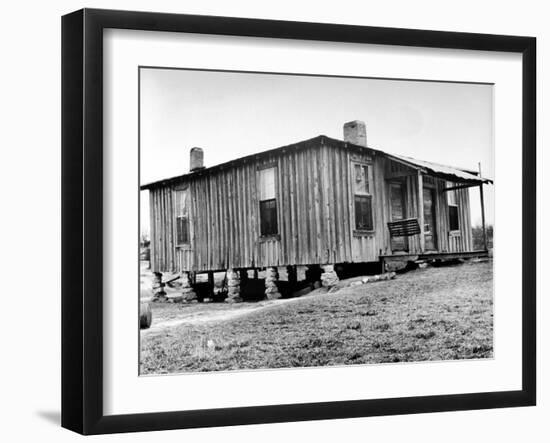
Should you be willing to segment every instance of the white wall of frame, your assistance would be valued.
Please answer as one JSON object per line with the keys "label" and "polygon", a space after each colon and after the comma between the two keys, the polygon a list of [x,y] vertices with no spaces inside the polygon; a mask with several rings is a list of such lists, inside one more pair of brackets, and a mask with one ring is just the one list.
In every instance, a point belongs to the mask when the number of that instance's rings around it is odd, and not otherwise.
{"label": "white wall of frame", "polygon": [[[83,438],[59,427],[60,399],[60,45],[60,16],[83,6],[305,21],[537,36],[539,40],[538,63],[539,227],[549,223],[550,205],[540,196],[550,194],[549,181],[543,178],[542,169],[550,170],[550,159],[541,151],[546,133],[545,122],[550,121],[550,94],[541,79],[550,75],[550,34],[544,2],[528,0],[522,2],[470,1],[447,3],[427,0],[383,2],[356,1],[314,2],[283,0],[264,2],[241,0],[179,1],[158,0],[154,2],[139,0],[83,1],[54,0],[50,2],[10,2],[3,6],[3,24],[0,29],[3,61],[0,71],[0,116],[3,123],[0,133],[1,146],[0,179],[3,207],[0,215],[2,295],[2,319],[0,381],[2,426],[0,433],[5,441],[71,441]],[[550,413],[550,388],[543,375],[550,370],[548,346],[550,323],[542,321],[550,308],[550,303],[541,296],[538,303],[539,332],[539,407],[399,416],[181,431],[98,437],[97,441],[182,441],[268,442],[310,440],[319,442],[349,439],[422,442],[503,441],[545,441],[548,437],[547,417]],[[539,295],[548,292],[550,259],[540,252],[550,247],[549,233],[539,229]]]}
{"label": "white wall of frame", "polygon": [[[521,256],[521,236],[508,234],[521,231],[521,175],[516,172],[521,159],[521,58],[518,54],[484,53],[466,51],[310,42],[115,30],[104,32],[104,159],[104,261],[103,265],[104,285],[104,410],[106,414],[120,414],[292,403],[296,404],[314,402],[514,390],[521,389],[521,281],[508,277],[516,273],[517,263],[506,258]],[[138,214],[137,183],[137,68],[141,66],[168,66],[272,72],[289,72],[365,76],[384,78],[414,78],[457,81],[477,81],[495,84],[494,116],[495,154],[495,191],[494,306],[494,358],[474,361],[420,362],[395,365],[363,365],[275,370],[237,371],[146,377],[139,377],[136,368],[139,347],[135,321],[139,314],[136,299],[139,278],[135,254]],[[211,155],[217,156],[216,147],[210,147]],[[235,158],[243,155],[235,148]]]}

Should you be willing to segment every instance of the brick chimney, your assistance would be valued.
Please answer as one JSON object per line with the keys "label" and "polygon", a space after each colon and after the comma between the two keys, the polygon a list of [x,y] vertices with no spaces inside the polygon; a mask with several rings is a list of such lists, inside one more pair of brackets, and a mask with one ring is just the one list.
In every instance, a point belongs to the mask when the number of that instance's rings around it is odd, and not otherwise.
{"label": "brick chimney", "polygon": [[204,169],[204,153],[202,148],[197,147],[193,147],[190,151],[190,172],[194,172],[199,170]]}
{"label": "brick chimney", "polygon": [[344,141],[360,146],[367,147],[366,130],[366,126],[364,122],[359,120],[356,120],[345,123],[343,127],[344,137]]}

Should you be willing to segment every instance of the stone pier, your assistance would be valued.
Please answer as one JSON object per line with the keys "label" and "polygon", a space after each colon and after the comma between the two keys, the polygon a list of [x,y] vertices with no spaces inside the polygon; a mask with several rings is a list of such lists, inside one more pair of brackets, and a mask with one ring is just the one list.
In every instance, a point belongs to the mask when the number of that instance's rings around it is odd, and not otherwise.
{"label": "stone pier", "polygon": [[339,279],[334,269],[334,265],[330,264],[327,264],[322,266],[323,272],[321,275],[321,280],[323,288],[324,287],[330,288],[336,285],[339,281]]}
{"label": "stone pier", "polygon": [[153,272],[152,287],[153,296],[152,301],[156,302],[161,301],[167,301],[166,293],[164,290],[164,284],[162,281],[162,273],[158,272]]}
{"label": "stone pier", "polygon": [[227,283],[228,288],[227,297],[225,301],[229,303],[233,303],[242,302],[243,300],[240,295],[240,278],[239,274],[236,270],[232,269],[228,269],[226,273]]}
{"label": "stone pier", "polygon": [[181,302],[186,303],[190,303],[197,302],[197,297],[192,285],[191,277],[189,272],[182,272],[181,277]]}
{"label": "stone pier", "polygon": [[279,291],[276,283],[278,279],[277,271],[277,267],[266,267],[265,286],[265,294],[267,299],[278,299],[282,297]]}

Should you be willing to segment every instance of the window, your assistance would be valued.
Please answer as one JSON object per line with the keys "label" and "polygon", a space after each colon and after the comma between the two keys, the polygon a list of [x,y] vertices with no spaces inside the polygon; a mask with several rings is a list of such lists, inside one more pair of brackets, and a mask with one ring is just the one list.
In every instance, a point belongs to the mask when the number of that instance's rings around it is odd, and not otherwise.
{"label": "window", "polygon": [[[458,206],[457,191],[458,190],[454,189],[447,192],[447,200],[449,211],[449,231],[455,231],[459,230],[459,221]],[[452,183],[447,182],[447,187],[456,186]]]}
{"label": "window", "polygon": [[370,231],[374,229],[373,224],[372,197],[371,189],[372,177],[372,167],[365,164],[353,163],[353,170],[354,203],[355,211],[355,228],[358,230],[363,230]]}
{"label": "window", "polygon": [[189,222],[189,194],[188,189],[176,190],[176,225],[177,245],[184,245],[190,243]]}
{"label": "window", "polygon": [[372,196],[355,195],[355,213],[356,229],[361,230],[373,230],[372,217]]}
{"label": "window", "polygon": [[262,169],[259,172],[259,190],[260,212],[260,232],[262,236],[274,235],[278,234],[277,211],[276,190],[276,167],[272,167],[268,168]]}

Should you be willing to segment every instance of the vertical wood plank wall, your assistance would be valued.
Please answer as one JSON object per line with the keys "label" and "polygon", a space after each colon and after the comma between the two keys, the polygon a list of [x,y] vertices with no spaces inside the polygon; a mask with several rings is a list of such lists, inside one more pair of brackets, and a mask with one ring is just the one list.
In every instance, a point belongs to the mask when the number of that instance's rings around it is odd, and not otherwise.
{"label": "vertical wood plank wall", "polygon": [[[449,211],[446,192],[442,192],[445,187],[458,185],[461,183],[450,183],[440,178],[432,177],[431,184],[425,179],[425,186],[431,186],[435,192],[436,233],[437,237],[437,252],[464,252],[473,250],[473,245],[470,214],[470,201],[468,188],[456,190],[459,216],[459,230],[451,233],[449,229]],[[416,174],[404,177],[400,180],[405,184],[406,194],[405,198],[406,204],[406,218],[419,218],[418,203],[418,186]],[[409,253],[421,253],[419,235],[408,237]],[[386,158],[386,165],[384,169],[386,173],[390,172],[405,171],[410,168],[397,164]],[[390,243],[388,239],[385,244],[384,254],[391,254]],[[388,213],[386,220],[390,220]]]}
{"label": "vertical wood plank wall", "polygon": [[[298,149],[289,148],[271,155],[256,156],[246,162],[200,175],[196,174],[184,181],[150,189],[151,262],[153,271],[166,272],[221,270],[236,268],[376,261],[380,253],[391,254],[389,233],[386,224],[389,219],[389,196],[385,174],[389,160],[381,155],[373,155],[322,144]],[[438,244],[439,250],[455,252],[471,250],[472,246],[468,189],[458,191],[461,234],[450,239],[448,231],[448,212],[446,196],[439,191],[446,185],[443,180],[436,179]],[[351,185],[351,160],[372,164],[374,232],[360,233],[355,232],[354,202]],[[259,221],[258,169],[269,166],[277,166],[277,205],[279,236],[261,239]],[[176,246],[174,195],[175,189],[189,186],[190,206],[190,245]],[[405,178],[407,193],[407,217],[418,217],[416,175]],[[419,252],[418,236],[409,237],[410,253]]]}

